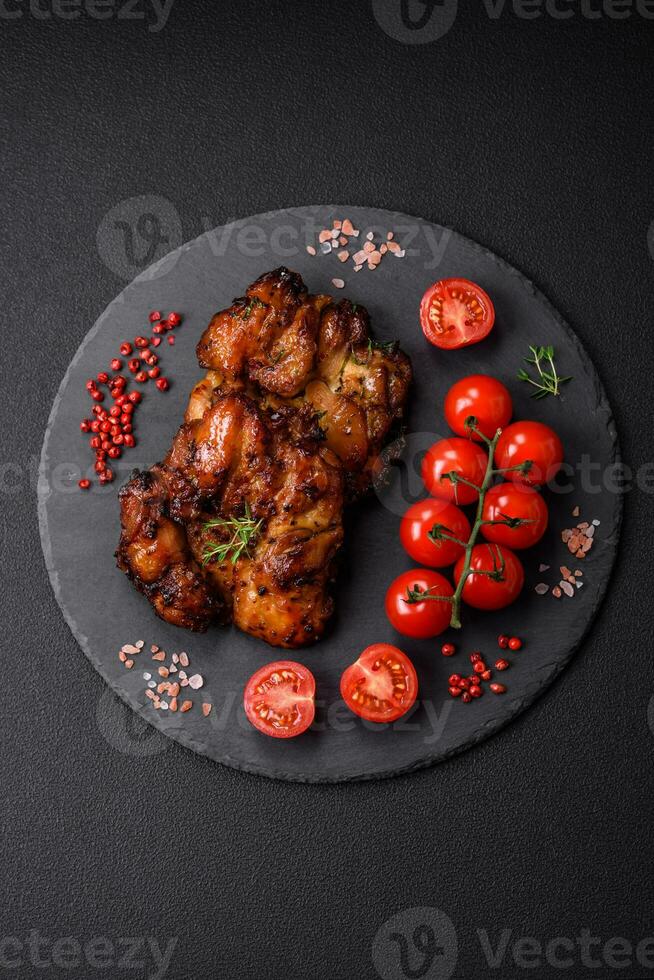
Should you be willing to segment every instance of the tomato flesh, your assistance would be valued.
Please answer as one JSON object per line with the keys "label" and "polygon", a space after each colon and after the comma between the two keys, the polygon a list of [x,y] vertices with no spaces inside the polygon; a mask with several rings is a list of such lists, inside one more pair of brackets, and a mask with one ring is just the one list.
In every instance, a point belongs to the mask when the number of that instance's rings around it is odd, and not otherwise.
{"label": "tomato flesh", "polygon": [[415,669],[407,655],[393,645],[381,643],[370,646],[363,651],[358,660],[344,671],[340,684],[341,695],[349,708],[357,715],[367,720],[380,723],[393,721],[405,714],[414,705],[418,691],[418,681]]}
{"label": "tomato flesh", "polygon": [[466,428],[466,421],[471,416],[476,419],[476,427],[486,438],[491,439],[495,436],[497,429],[504,429],[510,421],[513,413],[513,406],[511,396],[505,385],[495,378],[485,375],[477,374],[460,379],[450,388],[445,398],[444,409],[446,421],[450,427],[457,435],[470,438],[476,441],[482,441],[480,436]]}
{"label": "tomato flesh", "polygon": [[[429,569],[417,569],[403,573],[392,582],[386,594],[385,607],[388,618],[394,629],[406,636],[416,639],[427,639],[438,635],[446,629],[450,623],[452,608],[451,602],[444,600],[453,595],[452,585],[442,574]],[[418,598],[422,594],[427,596],[423,599]]]}
{"label": "tomato flesh", "polygon": [[453,504],[443,500],[429,498],[412,505],[405,514],[400,525],[400,537],[402,545],[411,558],[422,565],[435,568],[444,567],[455,563],[464,551],[461,545],[446,539],[434,540],[428,536],[437,525],[441,525],[452,537],[467,543],[471,532],[470,522],[464,513]]}
{"label": "tomato flesh", "polygon": [[311,672],[304,665],[290,661],[276,661],[261,668],[248,680],[244,694],[244,707],[247,718],[258,731],[275,738],[290,738],[301,734],[312,724],[315,714],[315,680]]}
{"label": "tomato flesh", "polygon": [[[480,544],[472,549],[470,566],[472,573],[467,578],[462,591],[462,598],[468,605],[481,610],[490,611],[504,608],[514,602],[518,597],[524,584],[524,569],[518,557],[508,548],[494,544]],[[461,558],[454,569],[454,578],[457,585],[463,572],[464,559]],[[475,572],[493,572],[501,569],[501,580],[496,580],[485,574],[475,574]]]}
{"label": "tomato flesh", "polygon": [[532,462],[532,466],[528,473],[524,474],[516,470],[505,474],[506,480],[531,485],[541,485],[552,480],[561,467],[563,460],[563,446],[557,434],[548,426],[542,423],[533,421],[518,421],[509,426],[501,435],[497,444],[495,456],[495,467],[503,469],[518,466],[528,460]]}
{"label": "tomato flesh", "polygon": [[511,482],[505,482],[491,488],[486,494],[482,517],[484,521],[504,521],[508,518],[517,518],[528,522],[511,528],[508,524],[482,524],[481,533],[488,541],[518,550],[532,547],[541,539],[548,525],[548,510],[547,505],[538,491],[532,487]]}
{"label": "tomato flesh", "polygon": [[480,342],[489,334],[494,324],[495,316],[494,306],[487,293],[473,282],[462,278],[448,278],[435,283],[427,289],[421,301],[420,316],[422,330],[428,341],[441,349],[456,349]]}
{"label": "tomato flesh", "polygon": [[478,498],[477,490],[465,483],[454,482],[445,475],[450,472],[454,472],[476,486],[481,486],[485,476],[488,460],[486,452],[477,444],[468,439],[460,438],[443,439],[434,444],[426,453],[422,465],[422,478],[427,490],[432,496],[461,505],[465,505],[476,502]]}

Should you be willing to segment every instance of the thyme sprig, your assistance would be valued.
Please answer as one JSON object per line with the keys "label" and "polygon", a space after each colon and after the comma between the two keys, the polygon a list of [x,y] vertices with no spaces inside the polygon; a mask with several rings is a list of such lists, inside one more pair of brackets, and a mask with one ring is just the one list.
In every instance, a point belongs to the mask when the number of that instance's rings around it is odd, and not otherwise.
{"label": "thyme sprig", "polygon": [[555,396],[560,395],[562,385],[572,380],[572,376],[560,377],[554,363],[554,346],[530,346],[531,357],[524,359],[526,363],[535,366],[538,374],[537,378],[533,379],[527,371],[521,368],[517,375],[518,379],[530,384],[537,389],[532,396],[537,399],[545,398],[548,394]]}
{"label": "thyme sprig", "polygon": [[249,555],[249,546],[258,535],[263,524],[262,518],[255,522],[249,504],[245,503],[245,514],[244,518],[216,519],[205,523],[203,527],[207,530],[220,527],[229,529],[232,533],[230,539],[225,542],[215,542],[208,544],[202,556],[203,565],[213,561],[221,562],[229,557],[232,564],[236,563],[243,554]]}

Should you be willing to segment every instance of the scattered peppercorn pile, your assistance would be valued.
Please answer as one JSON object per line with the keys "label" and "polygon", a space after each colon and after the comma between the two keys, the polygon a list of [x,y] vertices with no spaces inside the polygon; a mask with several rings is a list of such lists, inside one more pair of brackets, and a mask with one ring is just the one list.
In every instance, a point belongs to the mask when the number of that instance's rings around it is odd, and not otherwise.
{"label": "scattered peppercorn pile", "polygon": [[[114,479],[111,461],[120,459],[124,450],[132,448],[137,444],[133,433],[135,409],[142,400],[142,393],[137,389],[128,392],[128,379],[119,373],[124,367],[124,359],[128,358],[127,367],[137,384],[142,385],[153,379],[158,390],[165,393],[170,387],[169,379],[160,375],[159,356],[150,348],[158,348],[162,341],[162,335],[168,333],[168,344],[173,347],[175,338],[171,331],[180,326],[183,317],[177,312],[171,312],[165,319],[159,311],[152,311],[148,318],[151,325],[152,336],[136,336],[132,343],[126,341],[121,344],[119,350],[120,356],[113,359],[109,365],[111,373],[102,371],[86,382],[86,388],[95,404],[92,409],[93,418],[84,418],[80,424],[80,431],[85,434],[90,433],[89,447],[95,452],[94,468],[100,484],[111,483]],[[93,483],[89,478],[79,480],[79,489],[88,490]],[[106,397],[103,388],[107,388],[113,404],[109,409],[102,407]]]}
{"label": "scattered peppercorn pile", "polygon": [[[480,698],[484,692],[481,682],[489,682],[489,688],[494,694],[499,695],[506,693],[507,689],[505,684],[493,681],[493,671],[484,660],[482,654],[477,651],[470,654],[469,658],[473,668],[473,673],[467,677],[456,673],[451,674],[448,679],[448,691],[452,698],[460,698],[462,702],[469,703],[474,699]],[[502,634],[498,638],[498,646],[502,649],[509,649],[516,652],[522,649],[523,643],[521,639]],[[495,661],[494,666],[495,670],[502,672],[507,670],[511,666],[510,661],[502,657]],[[453,656],[456,651],[455,645],[448,643],[442,645],[441,653],[448,657]]]}

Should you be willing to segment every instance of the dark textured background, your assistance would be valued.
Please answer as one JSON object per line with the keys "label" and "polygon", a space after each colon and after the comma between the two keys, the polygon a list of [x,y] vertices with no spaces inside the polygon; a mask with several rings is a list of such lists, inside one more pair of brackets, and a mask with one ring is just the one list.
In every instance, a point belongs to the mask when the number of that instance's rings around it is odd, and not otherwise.
{"label": "dark textured background", "polygon": [[[370,949],[378,928],[398,910],[421,905],[443,909],[455,924],[461,948],[455,978],[560,977],[555,968],[488,970],[475,930],[574,939],[584,927],[603,939],[653,935],[651,826],[654,750],[646,713],[654,688],[652,665],[651,495],[634,492],[627,497],[622,550],[611,591],[588,641],[562,678],[532,710],[491,741],[443,766],[392,782],[325,787],[279,784],[229,771],[132,726],[72,639],[50,591],[38,540],[33,474],[49,409],[65,368],[90,325],[124,283],[99,260],[95,234],[106,211],[136,194],[159,193],[177,208],[186,240],[230,217],[328,199],[397,209],[451,225],[494,250],[535,280],[575,328],[600,371],[616,414],[625,460],[636,468],[652,458],[651,415],[653,264],[646,239],[654,214],[652,20],[518,20],[510,10],[491,21],[480,7],[462,9],[449,34],[432,44],[405,46],[382,32],[367,0],[295,4],[233,0],[212,4],[177,0],[165,29],[156,35],[139,21],[0,19],[2,282],[2,648],[5,669],[1,712],[2,936],[63,938],[179,936],[168,977],[375,978]],[[643,978],[654,972],[637,965],[622,971],[578,965],[566,976]],[[18,976],[95,977],[92,969],[38,969],[27,964]],[[103,976],[147,976],[115,965]]]}

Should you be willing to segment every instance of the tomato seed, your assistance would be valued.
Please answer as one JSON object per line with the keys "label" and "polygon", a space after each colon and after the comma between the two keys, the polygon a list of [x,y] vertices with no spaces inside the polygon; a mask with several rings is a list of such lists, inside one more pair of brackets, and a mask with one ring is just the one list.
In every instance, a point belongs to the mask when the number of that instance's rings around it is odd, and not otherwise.
{"label": "tomato seed", "polygon": [[505,693],[507,689],[505,685],[498,683],[491,683],[490,686],[491,691],[496,694],[501,694]]}
{"label": "tomato seed", "polygon": [[509,637],[503,634],[498,637],[498,646],[503,649],[506,649],[509,645]]}
{"label": "tomato seed", "polygon": [[517,637],[511,637],[508,642],[508,646],[511,650],[516,651],[521,649],[523,644],[521,639]]}
{"label": "tomato seed", "polygon": [[446,643],[442,645],[441,651],[443,656],[449,657],[455,654],[456,650],[455,646],[450,643]]}
{"label": "tomato seed", "polygon": [[495,663],[495,668],[500,671],[503,671],[509,668],[510,665],[508,661],[504,659],[498,659]]}

